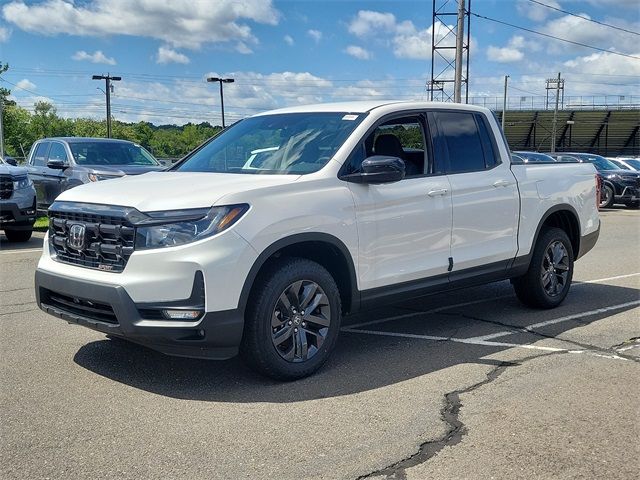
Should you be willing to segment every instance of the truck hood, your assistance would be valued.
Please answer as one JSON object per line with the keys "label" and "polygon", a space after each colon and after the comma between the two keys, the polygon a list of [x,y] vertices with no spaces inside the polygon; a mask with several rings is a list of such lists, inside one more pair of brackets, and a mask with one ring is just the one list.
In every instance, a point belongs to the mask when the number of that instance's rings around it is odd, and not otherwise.
{"label": "truck hood", "polygon": [[217,173],[184,172],[153,172],[144,174],[85,184],[63,192],[56,200],[107,205],[132,207],[144,212],[209,207],[228,194],[235,193],[291,183],[298,179],[298,175],[225,174]]}
{"label": "truck hood", "polygon": [[23,167],[18,167],[6,164],[0,163],[0,174],[4,175],[21,176],[27,176],[27,169]]}
{"label": "truck hood", "polygon": [[84,165],[82,166],[91,172],[91,173],[117,176],[132,175],[137,175],[154,171],[163,171],[166,167],[158,166],[122,165],[111,166],[97,165]]}

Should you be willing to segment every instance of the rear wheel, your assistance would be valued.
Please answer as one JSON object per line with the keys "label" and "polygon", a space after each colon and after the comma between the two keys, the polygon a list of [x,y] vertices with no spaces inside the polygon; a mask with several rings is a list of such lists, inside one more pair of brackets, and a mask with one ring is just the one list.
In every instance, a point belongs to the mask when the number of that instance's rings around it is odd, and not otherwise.
{"label": "rear wheel", "polygon": [[526,274],[521,277],[512,280],[516,295],[523,304],[538,308],[553,308],[559,305],[565,298],[568,293],[572,279],[574,262],[572,245],[567,235],[563,230],[556,228],[543,230],[535,246],[529,269]]}
{"label": "rear wheel", "polygon": [[257,280],[248,303],[245,319],[245,328],[241,348],[241,356],[254,370],[276,379],[292,380],[308,376],[320,368],[328,358],[336,343],[341,321],[341,307],[339,290],[330,273],[320,265],[310,260],[299,258],[282,258],[273,262]]}
{"label": "rear wheel", "polygon": [[32,235],[32,229],[27,230],[23,230],[5,229],[4,231],[7,238],[9,242],[25,242],[30,239]]}
{"label": "rear wheel", "polygon": [[613,206],[614,200],[614,193],[613,188],[609,185],[604,184],[602,188],[600,201],[599,208],[609,208]]}

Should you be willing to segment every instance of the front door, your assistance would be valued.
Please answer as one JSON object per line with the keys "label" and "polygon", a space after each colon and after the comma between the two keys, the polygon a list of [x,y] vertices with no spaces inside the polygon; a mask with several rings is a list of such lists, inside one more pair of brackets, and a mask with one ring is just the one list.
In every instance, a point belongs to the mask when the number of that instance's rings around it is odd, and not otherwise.
{"label": "front door", "polygon": [[366,138],[350,160],[355,172],[364,158],[374,155],[396,156],[404,159],[407,174],[404,180],[395,183],[374,185],[349,184],[355,203],[359,243],[358,275],[360,290],[366,290],[431,277],[441,276],[442,281],[447,281],[448,260],[450,255],[451,203],[451,189],[446,175],[438,173],[432,159],[429,137],[426,133],[425,117],[420,114],[407,115],[383,120]]}

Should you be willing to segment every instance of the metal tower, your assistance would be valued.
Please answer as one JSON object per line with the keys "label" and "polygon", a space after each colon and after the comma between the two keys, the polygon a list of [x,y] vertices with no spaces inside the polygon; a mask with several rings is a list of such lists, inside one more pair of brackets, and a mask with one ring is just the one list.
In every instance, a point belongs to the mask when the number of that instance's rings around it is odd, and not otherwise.
{"label": "metal tower", "polygon": [[[469,57],[470,35],[470,18],[471,0],[466,0],[466,9],[463,0],[433,0],[432,29],[431,77],[425,88],[431,101],[454,101],[455,95],[456,61],[456,45],[462,35],[461,58],[457,63],[462,70],[461,79],[461,87],[463,91],[464,103],[468,102]],[[463,10],[459,10],[462,5]]]}

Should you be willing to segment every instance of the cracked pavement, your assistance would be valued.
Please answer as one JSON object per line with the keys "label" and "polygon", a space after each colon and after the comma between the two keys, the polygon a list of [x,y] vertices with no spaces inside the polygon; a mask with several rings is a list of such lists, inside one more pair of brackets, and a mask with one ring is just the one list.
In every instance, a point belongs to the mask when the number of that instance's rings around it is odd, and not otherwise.
{"label": "cracked pavement", "polygon": [[640,467],[640,339],[640,258],[637,254],[640,212],[619,208],[602,213],[603,227],[598,246],[575,266],[574,284],[566,302],[554,311],[529,310],[517,302],[507,281],[364,312],[347,320],[335,355],[318,375],[295,383],[276,383],[254,375],[237,360],[217,363],[168,357],[49,317],[35,307],[32,285],[39,238],[16,250],[0,237],[0,478],[198,478],[351,479],[618,478],[635,478]]}

